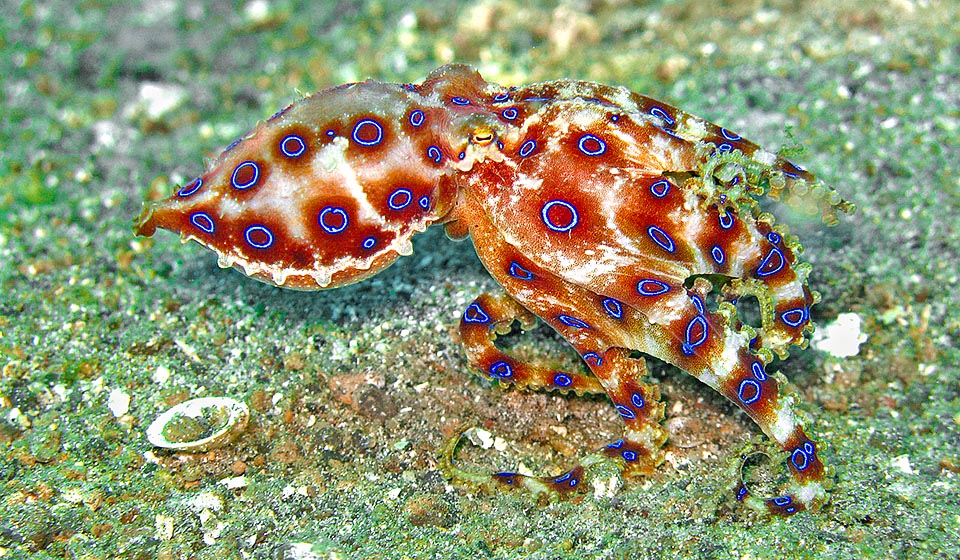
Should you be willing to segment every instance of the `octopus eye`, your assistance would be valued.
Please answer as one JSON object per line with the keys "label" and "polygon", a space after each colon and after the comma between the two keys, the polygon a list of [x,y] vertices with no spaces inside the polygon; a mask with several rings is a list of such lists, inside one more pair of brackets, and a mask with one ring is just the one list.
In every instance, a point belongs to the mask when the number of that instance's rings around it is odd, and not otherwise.
{"label": "octopus eye", "polygon": [[480,146],[485,146],[493,143],[496,138],[496,133],[490,127],[477,127],[472,133],[470,139],[470,143]]}

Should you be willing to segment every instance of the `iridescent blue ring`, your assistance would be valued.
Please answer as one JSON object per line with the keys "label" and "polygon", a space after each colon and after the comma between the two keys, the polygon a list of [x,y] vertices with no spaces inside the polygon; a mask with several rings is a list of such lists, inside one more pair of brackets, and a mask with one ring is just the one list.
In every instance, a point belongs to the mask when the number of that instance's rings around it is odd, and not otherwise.
{"label": "iridescent blue ring", "polygon": [[[296,135],[291,134],[281,140],[280,145],[281,152],[287,157],[294,158],[298,157],[304,153],[306,149],[306,144],[302,138]],[[287,143],[291,141],[297,143],[298,148],[291,150],[287,148]]]}
{"label": "iridescent blue ring", "polygon": [[[374,146],[380,143],[383,138],[383,128],[379,123],[371,119],[362,119],[355,124],[352,134],[353,141],[363,146]],[[376,137],[371,140],[363,140],[359,135],[361,128],[368,125],[374,127],[376,131]]]}
{"label": "iridescent blue ring", "polygon": [[[603,154],[606,150],[606,143],[594,134],[585,134],[578,140],[578,147],[581,152],[589,156],[598,156]],[[590,142],[592,141],[597,143],[597,148],[593,150],[588,149],[585,145],[586,142]]]}
{"label": "iridescent blue ring", "polygon": [[425,116],[423,111],[418,109],[412,112],[409,117],[409,121],[412,126],[417,127],[421,126],[425,120]]}
{"label": "iridescent blue ring", "polygon": [[650,109],[649,113],[654,116],[665,122],[669,125],[673,125],[675,122],[663,108],[654,106]]}
{"label": "iridescent blue ring", "polygon": [[[388,205],[391,210],[401,210],[409,206],[413,199],[413,194],[409,189],[401,188],[393,192],[388,198]],[[398,202],[396,197],[406,197]]]}
{"label": "iridescent blue ring", "polygon": [[[349,221],[348,214],[344,209],[339,207],[327,206],[318,214],[318,223],[323,230],[330,234],[337,234],[343,231],[347,228]],[[338,226],[331,225],[326,222],[327,217],[331,215],[336,216],[340,216],[343,223]]]}
{"label": "iridescent blue ring", "polygon": [[177,192],[177,196],[182,197],[186,197],[191,195],[198,191],[202,187],[203,183],[202,179],[198,177],[193,181],[189,184],[183,187]]}
{"label": "iridescent blue ring", "polygon": [[650,191],[655,197],[660,198],[664,198],[669,192],[671,185],[668,180],[660,180],[650,185]]}
{"label": "iridescent blue ring", "polygon": [[513,371],[511,365],[504,361],[498,361],[491,365],[489,369],[491,376],[501,378],[508,378],[513,376]]}
{"label": "iridescent blue ring", "polygon": [[648,227],[647,232],[650,238],[658,245],[668,252],[673,253],[675,250],[675,244],[671,237],[663,230],[656,226],[652,225]]}
{"label": "iridescent blue ring", "polygon": [[[247,228],[244,233],[245,241],[252,247],[258,249],[265,249],[270,247],[274,242],[274,237],[272,232],[264,226],[260,225],[252,225]],[[253,233],[261,233],[266,236],[266,240],[261,243],[257,243],[252,238]]]}
{"label": "iridescent blue ring", "polygon": [[[562,200],[552,200],[543,205],[541,212],[541,216],[544,223],[550,230],[557,232],[564,233],[573,229],[579,223],[579,217],[576,208],[571,204]],[[562,225],[553,223],[549,217],[549,210],[557,206],[567,209],[571,215],[569,222]]]}
{"label": "iridescent blue ring", "polygon": [[712,257],[718,265],[724,264],[725,259],[725,255],[723,251],[719,246],[716,245],[712,247],[711,252]]}
{"label": "iridescent blue ring", "polygon": [[637,290],[640,295],[647,296],[657,296],[666,293],[670,290],[670,286],[662,281],[651,279],[644,279],[637,282]]}
{"label": "iridescent blue ring", "polygon": [[[253,186],[257,183],[260,175],[260,171],[259,167],[255,162],[247,160],[238,165],[234,170],[230,180],[233,187],[239,190],[244,190]],[[242,184],[237,182],[237,176],[241,170],[248,167],[253,167],[253,177],[247,182]]]}
{"label": "iridescent blue ring", "polygon": [[519,157],[526,157],[530,155],[536,148],[536,140],[530,139],[523,143],[518,153]]}
{"label": "iridescent blue ring", "polygon": [[472,302],[465,310],[463,316],[463,321],[467,323],[473,323],[484,324],[490,321],[490,317],[477,302]]}
{"label": "iridescent blue ring", "polygon": [[[750,405],[756,402],[760,399],[762,392],[762,387],[758,382],[752,379],[745,379],[741,381],[738,390],[738,397],[745,405]],[[752,389],[754,392],[752,396],[747,392]]]}
{"label": "iridescent blue ring", "polygon": [[621,319],[623,311],[622,306],[620,302],[614,299],[610,298],[606,298],[602,301],[602,305],[607,313],[614,318]]}
{"label": "iridescent blue ring", "polygon": [[215,225],[213,220],[210,215],[204,212],[196,212],[189,217],[192,224],[202,231],[209,234],[213,234],[215,230]]}

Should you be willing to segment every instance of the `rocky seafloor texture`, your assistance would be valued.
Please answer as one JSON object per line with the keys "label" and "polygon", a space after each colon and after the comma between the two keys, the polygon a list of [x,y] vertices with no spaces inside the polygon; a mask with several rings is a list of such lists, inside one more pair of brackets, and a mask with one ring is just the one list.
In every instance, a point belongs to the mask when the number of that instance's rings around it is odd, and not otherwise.
{"label": "rocky seafloor texture", "polygon": [[[960,206],[960,35],[953,2],[664,2],[635,6],[630,2],[312,3],[254,1],[245,3],[20,2],[0,6],[0,473],[0,557],[111,558],[643,558],[678,554],[695,558],[956,558],[960,553],[960,377],[958,373],[960,234],[955,217]],[[448,242],[438,228],[416,238],[415,253],[371,280],[334,291],[309,293],[278,290],[217,267],[213,254],[165,235],[137,240],[130,227],[144,197],[168,193],[203,170],[205,160],[302,92],[360,79],[411,82],[452,60],[474,64],[491,81],[514,84],[564,77],[621,84],[727,126],[773,148],[803,146],[797,159],[856,203],[859,211],[832,229],[784,215],[803,243],[813,286],[824,295],[812,316],[820,325],[859,320],[865,340],[852,356],[836,357],[826,343],[794,352],[779,368],[793,383],[836,478],[831,501],[819,514],[759,519],[730,502],[740,451],[760,434],[747,417],[699,382],[662,363],[653,365],[667,406],[668,460],[653,477],[630,482],[614,497],[587,492],[574,499],[541,506],[524,493],[479,494],[447,484],[437,467],[437,454],[448,439],[466,426],[482,426],[503,450],[464,448],[461,459],[472,465],[555,473],[619,434],[617,415],[605,400],[504,391],[472,375],[453,336],[462,309],[479,293],[497,289],[468,244]],[[232,444],[202,453],[174,454],[153,448],[145,439],[146,426],[171,405],[200,396],[226,396],[248,404],[251,423]],[[542,327],[512,341],[517,355],[577,363],[559,339]]]}

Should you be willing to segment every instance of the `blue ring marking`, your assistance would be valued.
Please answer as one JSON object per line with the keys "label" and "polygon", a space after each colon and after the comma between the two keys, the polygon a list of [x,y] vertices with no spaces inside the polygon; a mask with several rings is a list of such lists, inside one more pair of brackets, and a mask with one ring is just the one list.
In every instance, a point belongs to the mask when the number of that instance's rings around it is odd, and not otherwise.
{"label": "blue ring marking", "polygon": [[[393,210],[401,210],[409,206],[413,199],[413,194],[409,189],[403,188],[399,188],[392,193],[388,198],[388,207]],[[405,196],[405,199],[399,202],[394,199],[399,196]]]}
{"label": "blue ring marking", "polygon": [[648,227],[647,232],[650,238],[658,245],[668,252],[672,254],[675,250],[675,244],[671,237],[663,230],[656,226],[652,225]]}
{"label": "blue ring marking", "polygon": [[798,308],[787,311],[781,314],[781,318],[784,323],[791,327],[796,327],[801,325],[807,319],[807,310],[805,306],[801,308]]}
{"label": "blue ring marking", "polygon": [[490,321],[490,317],[477,302],[472,302],[465,310],[463,316],[463,321],[469,323],[475,323],[484,324]]}
{"label": "blue ring marking", "polygon": [[[234,170],[231,179],[231,183],[233,187],[239,190],[244,190],[253,186],[257,183],[260,175],[260,171],[259,167],[255,162],[247,160],[238,165]],[[241,184],[237,183],[237,176],[241,169],[246,167],[252,167],[254,171],[253,176],[247,183]]]}
{"label": "blue ring marking", "polygon": [[651,194],[657,198],[664,198],[669,192],[671,185],[668,180],[660,180],[650,185],[649,189],[650,189]]}
{"label": "blue ring marking", "polygon": [[715,244],[711,250],[711,255],[712,257],[718,265],[724,264],[725,260],[725,255],[721,247]]}
{"label": "blue ring marking", "polygon": [[[261,225],[252,225],[245,230],[244,235],[246,242],[252,247],[258,249],[268,249],[274,242],[274,235],[269,229]],[[263,233],[268,238],[262,243],[257,243],[250,237],[254,233]]]}
{"label": "blue ring marking", "polygon": [[809,456],[814,457],[816,449],[815,448],[815,444],[811,441],[806,441],[802,446],[804,450]]}
{"label": "blue ring marking", "polygon": [[363,248],[368,250],[374,247],[375,246],[377,241],[375,237],[368,237],[363,240],[362,245]]}
{"label": "blue ring marking", "polygon": [[335,131],[331,129],[332,130],[327,130],[325,134],[329,137],[334,137],[335,135]]}
{"label": "blue ring marking", "polygon": [[[756,275],[761,278],[770,276],[776,274],[784,267],[785,261],[783,254],[778,248],[773,247],[757,268]],[[773,261],[772,259],[777,259],[776,266],[772,266]],[[771,267],[771,265],[773,270],[764,270]]]}
{"label": "blue ring marking", "polygon": [[615,114],[610,116],[611,121],[616,122],[619,120],[620,116]]}
{"label": "blue ring marking", "polygon": [[[598,137],[592,134],[585,134],[578,140],[578,147],[581,152],[589,156],[598,156],[603,154],[606,150],[606,143]],[[585,147],[585,142],[594,141],[599,145],[596,150],[590,150]]]}
{"label": "blue ring marking", "polygon": [[461,151],[458,155],[458,159],[462,161],[465,157],[465,151]]}
{"label": "blue ring marking", "polygon": [[[762,387],[758,382],[752,379],[745,379],[741,381],[738,390],[738,397],[743,404],[750,405],[756,402],[760,399],[762,392]],[[752,389],[754,392],[752,396],[747,391]]]}
{"label": "blue ring marking", "polygon": [[[670,290],[670,286],[667,284],[658,280],[650,279],[642,279],[637,284],[637,290],[640,295],[647,296],[657,296],[666,293]],[[647,286],[652,284],[652,288]]]}
{"label": "blue ring marking", "polygon": [[493,477],[498,478],[502,482],[509,485],[512,485],[516,484],[515,476],[518,476],[518,473],[508,472],[499,472],[492,475]]}
{"label": "blue ring marking", "polygon": [[703,314],[705,309],[703,301],[701,297],[697,295],[693,295],[691,298],[693,305],[697,309],[698,313]]}
{"label": "blue ring marking", "polygon": [[767,380],[767,375],[761,362],[757,361],[751,365],[751,371],[753,375],[758,381],[762,382]]}
{"label": "blue ring marking", "polygon": [[810,459],[804,450],[797,448],[799,449],[794,450],[791,456],[791,462],[798,471],[802,471],[806,469],[809,465]]}
{"label": "blue ring marking", "polygon": [[226,153],[230,151],[238,145],[242,140],[242,138],[237,138],[237,139],[230,143],[223,151],[223,153]]}
{"label": "blue ring marking", "polygon": [[684,141],[682,137],[672,130],[660,126],[654,125],[654,129],[655,128],[666,134],[679,140]]}
{"label": "blue ring marking", "polygon": [[631,397],[631,401],[635,408],[639,409],[645,407],[645,401],[640,393],[633,393]]}
{"label": "blue ring marking", "polygon": [[616,405],[615,408],[621,417],[628,419],[635,419],[636,417],[635,413],[631,410],[625,406],[621,405]]}
{"label": "blue ring marking", "polygon": [[497,143],[498,149],[502,150],[504,147],[504,146],[503,142],[498,140]]}
{"label": "blue ring marking", "polygon": [[618,440],[607,445],[606,448],[611,449],[619,449],[623,447],[625,443],[626,442],[622,439],[618,439]]}
{"label": "blue ring marking", "polygon": [[[348,215],[344,209],[339,207],[327,206],[318,214],[318,223],[324,231],[330,234],[337,234],[343,231],[347,228],[349,222]],[[342,217],[342,224],[338,226],[330,225],[326,223],[326,217],[331,214]]]}
{"label": "blue ring marking", "polygon": [[738,501],[742,501],[744,497],[748,494],[748,491],[746,487],[741,485],[742,486],[738,489],[736,498]]}
{"label": "blue ring marking", "polygon": [[454,96],[449,100],[454,104],[464,106],[464,105],[468,105],[470,104],[470,100],[466,98],[458,96]]}
{"label": "blue ring marking", "polygon": [[722,229],[727,230],[733,226],[734,222],[734,218],[729,209],[727,209],[724,214],[719,214],[719,224]]}
{"label": "blue ring marking", "polygon": [[440,163],[442,160],[442,152],[436,145],[432,145],[428,147],[426,153],[428,158],[432,160],[436,163]]}
{"label": "blue ring marking", "polygon": [[721,135],[728,140],[733,141],[737,141],[742,139],[742,137],[724,128],[720,128]]}
{"label": "blue ring marking", "polygon": [[[291,134],[285,137],[280,143],[281,152],[286,156],[292,158],[298,157],[304,153],[306,149],[306,144],[303,139],[299,136]],[[298,143],[298,148],[290,151],[287,147],[287,142],[292,141]]]}
{"label": "blue ring marking", "polygon": [[501,92],[493,97],[491,101],[498,103],[502,102],[507,101],[510,97],[509,93],[503,92]]}
{"label": "blue ring marking", "polygon": [[562,372],[556,374],[553,379],[554,384],[560,387],[567,387],[571,385],[573,381],[571,377]]}
{"label": "blue ring marking", "polygon": [[519,157],[526,157],[530,155],[536,148],[536,140],[530,139],[523,143],[518,153]]}
{"label": "blue ring marking", "polygon": [[[550,230],[562,233],[570,231],[578,224],[579,220],[578,212],[574,206],[567,202],[562,200],[550,200],[542,207],[541,216],[544,223]],[[549,219],[548,212],[555,206],[559,206],[567,209],[572,214],[569,223],[562,225],[555,224]]]}
{"label": "blue ring marking", "polygon": [[517,263],[512,261],[508,271],[510,275],[521,280],[528,281],[534,279],[534,274]]}
{"label": "blue ring marking", "polygon": [[601,357],[595,352],[589,352],[584,354],[583,354],[582,358],[586,363],[591,364],[595,367],[597,367],[601,365],[603,361]]}
{"label": "blue ring marking", "polygon": [[268,122],[274,120],[279,117],[292,107],[292,104],[284,108],[279,110],[272,115],[272,116],[267,119]]}
{"label": "blue ring marking", "polygon": [[611,316],[616,319],[621,319],[623,311],[622,306],[620,302],[614,299],[610,298],[606,298],[602,301],[602,305],[607,313]]}
{"label": "blue ring marking", "polygon": [[418,199],[418,205],[424,210],[429,210],[430,206],[430,197],[426,195],[425,195]]}
{"label": "blue ring marking", "polygon": [[781,497],[773,498],[772,501],[776,506],[782,507],[786,506],[792,503],[792,500],[790,496],[783,496]]}
{"label": "blue ring marking", "polygon": [[[371,119],[363,119],[358,121],[353,130],[352,135],[353,140],[358,144],[364,146],[374,146],[380,143],[383,138],[383,128],[379,123]],[[372,125],[376,129],[377,133],[376,137],[372,140],[362,140],[359,136],[359,132],[362,126]]]}
{"label": "blue ring marking", "polygon": [[788,165],[795,169],[798,172],[805,172],[805,169],[794,163],[788,160],[784,160],[781,164],[780,169],[783,174],[791,178],[795,179],[799,177],[798,173],[793,173],[786,170],[784,166]]}
{"label": "blue ring marking", "polygon": [[490,375],[494,377],[503,378],[507,378],[512,377],[514,373],[511,366],[507,362],[503,361],[498,361],[490,366]]}
{"label": "blue ring marking", "polygon": [[177,196],[182,197],[186,197],[191,195],[198,191],[202,187],[203,183],[202,179],[198,177],[193,181],[189,184],[183,187],[177,192]]}
{"label": "blue ring marking", "polygon": [[571,478],[572,476],[572,472],[567,472],[553,480],[554,483],[559,484],[565,482]]}
{"label": "blue ring marking", "polygon": [[779,244],[782,239],[780,235],[775,232],[771,232],[767,234],[767,238],[770,243],[775,244]]}
{"label": "blue ring marking", "polygon": [[[698,315],[687,324],[685,335],[686,340],[682,345],[682,351],[687,355],[692,355],[695,348],[705,342],[708,336],[708,326],[706,320],[702,315]],[[691,336],[696,325],[700,326],[702,330],[699,337],[696,341],[691,340]]]}
{"label": "blue ring marking", "polygon": [[628,462],[633,462],[637,460],[637,453],[631,450],[625,450],[621,452],[621,457]]}
{"label": "blue ring marking", "polygon": [[727,153],[733,151],[733,146],[729,143],[724,142],[717,146],[717,151],[721,153]]}
{"label": "blue ring marking", "polygon": [[557,320],[564,324],[564,325],[579,329],[590,329],[591,327],[589,324],[580,319],[565,314],[561,314],[557,316]]}
{"label": "blue ring marking", "polygon": [[423,123],[425,119],[424,111],[418,109],[411,112],[408,120],[411,125],[415,127],[420,127]]}
{"label": "blue ring marking", "polygon": [[665,122],[671,126],[675,124],[675,120],[669,116],[669,115],[663,108],[656,106],[650,109],[649,113],[654,116]]}
{"label": "blue ring marking", "polygon": [[196,212],[189,217],[192,224],[202,231],[209,234],[213,234],[215,230],[215,224],[210,215],[204,212]]}
{"label": "blue ring marking", "polygon": [[518,110],[514,107],[510,107],[503,110],[501,114],[503,118],[509,120],[513,120],[517,118],[519,114]]}

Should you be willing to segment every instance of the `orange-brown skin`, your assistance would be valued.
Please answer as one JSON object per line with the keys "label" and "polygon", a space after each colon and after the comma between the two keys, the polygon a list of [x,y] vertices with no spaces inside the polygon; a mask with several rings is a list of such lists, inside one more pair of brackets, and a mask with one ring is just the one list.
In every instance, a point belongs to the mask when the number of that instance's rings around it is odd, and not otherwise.
{"label": "orange-brown skin", "polygon": [[[471,237],[481,260],[506,293],[480,296],[462,315],[460,335],[472,367],[484,376],[522,388],[607,394],[626,424],[625,437],[602,451],[630,472],[649,473],[663,461],[663,410],[657,386],[646,379],[644,360],[629,357],[637,351],[656,356],[699,378],[742,408],[784,450],[793,480],[783,497],[761,500],[740,487],[738,499],[785,516],[825,502],[826,469],[793,409],[794,397],[780,394],[780,381],[764,367],[792,345],[805,346],[812,327],[808,310],[820,297],[805,285],[809,267],[798,262],[799,242],[757,206],[761,196],[811,203],[829,225],[854,208],[809,173],[733,133],[670,106],[621,88],[564,80],[509,89],[487,82],[472,68],[450,64],[435,71],[420,86],[365,82],[328,89],[286,107],[222,154],[208,172],[165,201],[147,203],[135,226],[138,234],[151,236],[158,227],[173,230],[218,252],[221,266],[234,266],[263,281],[298,289],[331,288],[368,278],[411,250],[410,236],[440,222],[452,238]],[[589,371],[558,371],[513,359],[492,342],[516,320],[529,329],[537,316],[556,330],[578,351]],[[559,478],[539,478],[503,472],[486,479],[558,495],[577,489],[585,472],[580,464]],[[758,297],[764,322],[758,330],[742,324],[733,303],[745,294]],[[454,467],[447,457],[451,473],[476,478]]]}

